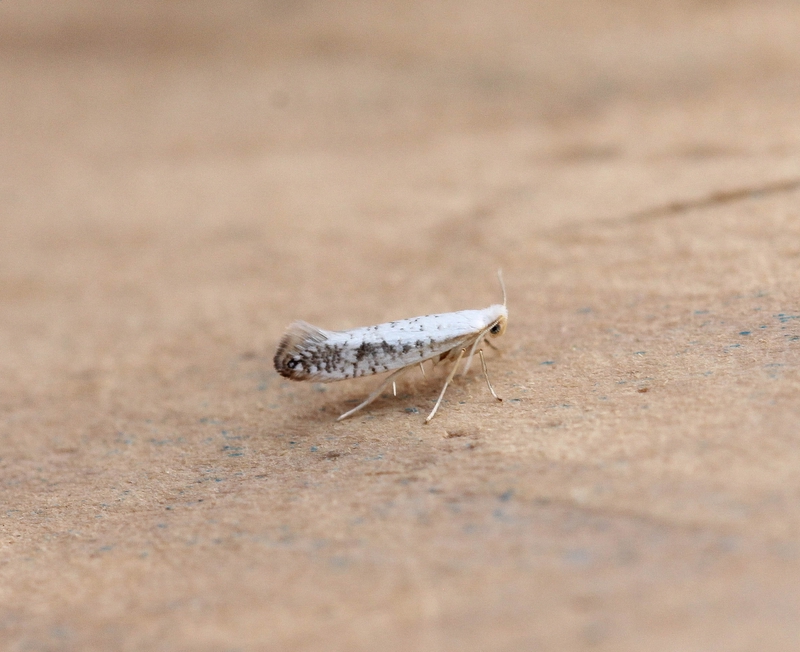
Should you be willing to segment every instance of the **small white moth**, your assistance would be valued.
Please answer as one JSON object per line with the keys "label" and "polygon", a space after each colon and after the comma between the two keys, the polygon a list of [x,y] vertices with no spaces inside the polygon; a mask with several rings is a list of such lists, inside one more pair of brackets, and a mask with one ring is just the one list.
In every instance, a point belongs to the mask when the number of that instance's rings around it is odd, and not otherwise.
{"label": "small white moth", "polygon": [[434,417],[463,356],[469,351],[463,374],[467,373],[474,353],[479,353],[484,375],[491,394],[500,402],[490,382],[481,344],[487,336],[501,336],[505,331],[508,317],[505,288],[499,271],[504,303],[479,310],[466,310],[448,313],[428,315],[344,331],[326,331],[302,321],[292,323],[281,340],[274,357],[274,368],[283,376],[295,381],[309,380],[321,382],[330,382],[389,371],[393,371],[362,403],[338,417],[339,421],[350,416],[375,400],[390,382],[394,384],[398,377],[412,367],[419,365],[424,376],[423,362],[430,360],[435,363],[458,354],[438,398],[425,423]]}

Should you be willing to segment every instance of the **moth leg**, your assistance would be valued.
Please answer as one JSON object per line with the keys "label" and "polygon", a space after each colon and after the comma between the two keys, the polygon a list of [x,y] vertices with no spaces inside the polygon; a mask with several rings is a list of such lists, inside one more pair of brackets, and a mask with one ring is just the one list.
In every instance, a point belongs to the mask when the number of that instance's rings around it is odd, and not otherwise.
{"label": "moth leg", "polygon": [[376,399],[390,382],[394,382],[399,375],[406,371],[409,367],[405,367],[395,371],[391,374],[360,404],[354,408],[344,413],[337,418],[338,422],[350,416],[366,406]]}
{"label": "moth leg", "polygon": [[426,375],[424,367],[422,362],[419,362],[419,365],[424,379],[426,376]]}
{"label": "moth leg", "polygon": [[479,349],[479,354],[485,378],[489,389],[494,398],[499,401],[502,401],[502,398],[498,397],[495,392],[491,384],[489,379],[487,366],[485,362],[484,354],[482,349]]}
{"label": "moth leg", "polygon": [[467,357],[467,364],[464,365],[464,371],[460,372],[462,376],[466,376],[469,369],[472,364],[472,358],[475,354],[475,350],[477,349],[479,344],[483,341],[483,335],[481,335],[472,342],[472,346],[469,351],[469,355]]}
{"label": "moth leg", "polygon": [[396,386],[396,382],[394,381],[392,382],[393,392],[393,396],[396,397],[397,395]]}
{"label": "moth leg", "polygon": [[447,378],[442,390],[434,407],[431,412],[425,420],[425,424],[429,423],[437,411],[443,399],[446,390],[449,384],[452,380],[456,372],[458,365],[467,349],[462,348],[457,359],[456,360],[450,373]]}

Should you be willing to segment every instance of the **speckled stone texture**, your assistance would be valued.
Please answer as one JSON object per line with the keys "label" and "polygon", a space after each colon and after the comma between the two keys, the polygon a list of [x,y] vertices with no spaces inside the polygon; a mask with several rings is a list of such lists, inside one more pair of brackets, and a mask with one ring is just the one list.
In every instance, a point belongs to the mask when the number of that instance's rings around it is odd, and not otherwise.
{"label": "speckled stone texture", "polygon": [[[0,623],[3,650],[170,650],[202,652],[243,650],[728,652],[797,650],[800,636],[800,6],[797,2],[567,1],[87,2],[28,3],[0,2]],[[366,410],[338,424],[334,418],[366,397],[379,377],[326,385],[285,381],[272,368],[272,357],[286,325],[296,318],[334,330],[497,303],[496,269],[503,268],[508,293],[509,329],[486,358],[502,404],[490,397],[478,368],[454,381],[435,420],[423,426],[448,369],[444,362],[425,378],[412,372]]]}

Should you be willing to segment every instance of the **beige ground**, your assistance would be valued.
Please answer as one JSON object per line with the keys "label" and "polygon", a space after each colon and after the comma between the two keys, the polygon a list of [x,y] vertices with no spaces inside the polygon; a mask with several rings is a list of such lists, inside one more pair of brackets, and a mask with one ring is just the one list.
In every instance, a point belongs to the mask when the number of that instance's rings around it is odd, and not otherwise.
{"label": "beige ground", "polygon": [[[800,649],[800,6],[794,1],[290,2],[3,2],[0,17],[0,639],[7,650],[467,650],[752,651]],[[477,373],[457,382],[432,425],[422,425],[441,385],[443,369],[423,380],[415,373],[361,415],[339,424],[333,418],[370,392],[376,378],[326,386],[285,382],[272,370],[271,356],[284,327],[296,317],[338,329],[497,302],[496,268],[505,270],[511,320],[489,367],[504,404],[494,403]]]}

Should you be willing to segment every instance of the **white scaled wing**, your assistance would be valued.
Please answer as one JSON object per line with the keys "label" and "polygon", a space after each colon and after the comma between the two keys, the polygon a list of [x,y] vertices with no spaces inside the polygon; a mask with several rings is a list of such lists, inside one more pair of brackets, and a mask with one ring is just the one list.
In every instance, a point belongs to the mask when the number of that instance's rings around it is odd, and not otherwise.
{"label": "white scaled wing", "polygon": [[508,314],[504,306],[496,305],[483,310],[471,310],[423,316],[345,331],[326,331],[301,321],[292,324],[280,342],[274,358],[275,369],[282,375],[293,380],[312,380],[327,382],[390,371],[428,360],[456,348],[470,345],[486,333],[486,329],[502,315]]}

